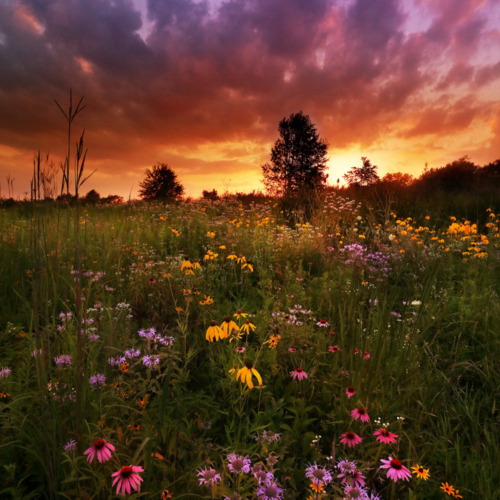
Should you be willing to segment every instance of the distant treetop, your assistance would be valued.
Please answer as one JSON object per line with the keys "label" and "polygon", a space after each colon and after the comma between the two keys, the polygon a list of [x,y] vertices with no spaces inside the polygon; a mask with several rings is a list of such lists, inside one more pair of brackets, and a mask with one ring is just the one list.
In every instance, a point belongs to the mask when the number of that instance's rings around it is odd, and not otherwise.
{"label": "distant treetop", "polygon": [[140,185],[139,196],[145,200],[158,200],[177,199],[181,198],[184,192],[184,188],[181,183],[177,180],[177,176],[168,164],[159,163],[151,168],[146,170],[146,177],[144,181],[139,184]]}

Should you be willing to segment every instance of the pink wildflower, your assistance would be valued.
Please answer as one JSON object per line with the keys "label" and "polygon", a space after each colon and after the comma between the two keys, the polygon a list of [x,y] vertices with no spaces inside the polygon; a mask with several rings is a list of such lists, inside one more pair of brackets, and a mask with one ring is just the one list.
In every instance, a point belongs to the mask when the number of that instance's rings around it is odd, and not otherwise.
{"label": "pink wildflower", "polygon": [[305,378],[306,380],[308,377],[308,376],[306,372],[301,368],[300,367],[293,371],[289,374],[292,375],[294,379],[298,379],[300,381]]}
{"label": "pink wildflower", "polygon": [[376,440],[384,444],[391,444],[396,443],[396,439],[399,436],[390,432],[386,429],[384,428],[380,428],[382,429],[378,429],[374,432],[374,436],[376,436]]}
{"label": "pink wildflower", "polygon": [[356,393],[355,389],[351,386],[349,386],[346,390],[346,395],[350,398],[356,394]]}
{"label": "pink wildflower", "polygon": [[396,482],[400,479],[407,481],[411,478],[411,473],[400,461],[389,456],[388,460],[381,459],[381,461],[384,465],[380,466],[381,469],[388,469],[387,473],[387,477],[391,479]]}
{"label": "pink wildflower", "polygon": [[362,438],[356,434],[352,432],[348,432],[343,434],[342,433],[340,441],[342,444],[346,444],[350,447],[353,447],[362,442]]}
{"label": "pink wildflower", "polygon": [[91,447],[84,452],[84,455],[89,455],[87,459],[90,464],[93,460],[96,454],[99,462],[102,463],[110,460],[111,456],[111,451],[115,451],[115,447],[111,444],[106,442],[103,438],[92,443]]}
{"label": "pink wildflower", "polygon": [[362,422],[367,422],[371,421],[369,416],[364,408],[355,408],[351,413],[352,418],[356,419],[355,420],[359,418]]}
{"label": "pink wildflower", "polygon": [[114,479],[112,485],[113,487],[117,482],[117,487],[116,494],[119,494],[121,488],[121,493],[124,497],[125,494],[130,494],[133,490],[138,491],[140,484],[143,480],[137,472],[144,472],[143,468],[139,466],[131,466],[123,466],[120,470],[116,472],[111,475]]}

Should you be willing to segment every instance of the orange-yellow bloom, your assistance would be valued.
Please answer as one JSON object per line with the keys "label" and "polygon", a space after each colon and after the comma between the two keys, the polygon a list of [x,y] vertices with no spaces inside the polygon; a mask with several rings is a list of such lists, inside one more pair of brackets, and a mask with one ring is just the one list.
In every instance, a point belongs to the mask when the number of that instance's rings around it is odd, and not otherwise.
{"label": "orange-yellow bloom", "polygon": [[221,328],[224,334],[224,337],[228,338],[233,329],[237,331],[239,331],[239,327],[238,326],[235,322],[231,320],[231,316],[227,315],[224,320],[221,326]]}
{"label": "orange-yellow bloom", "polygon": [[192,268],[192,266],[191,262],[190,262],[188,257],[185,257],[183,262],[181,266],[181,271],[188,270]]}
{"label": "orange-yellow bloom", "polygon": [[262,379],[259,373],[253,366],[253,362],[250,360],[245,360],[245,366],[238,371],[236,378],[237,382],[239,379],[243,385],[246,381],[246,383],[251,390],[254,386],[252,379],[252,375],[255,375],[259,383],[259,386],[262,386]]}
{"label": "orange-yellow bloom", "polygon": [[225,334],[217,324],[216,321],[212,321],[210,326],[207,330],[206,335],[206,340],[207,340],[213,343],[214,337],[217,342],[220,339],[225,337]]}
{"label": "orange-yellow bloom", "polygon": [[256,328],[255,325],[254,325],[247,319],[243,325],[242,324],[241,330],[245,332],[249,335],[250,331],[251,328],[253,332]]}
{"label": "orange-yellow bloom", "polygon": [[411,467],[411,468],[414,474],[416,474],[418,478],[422,479],[426,481],[428,480],[429,476],[429,469],[425,469],[421,466],[417,465],[413,467]]}

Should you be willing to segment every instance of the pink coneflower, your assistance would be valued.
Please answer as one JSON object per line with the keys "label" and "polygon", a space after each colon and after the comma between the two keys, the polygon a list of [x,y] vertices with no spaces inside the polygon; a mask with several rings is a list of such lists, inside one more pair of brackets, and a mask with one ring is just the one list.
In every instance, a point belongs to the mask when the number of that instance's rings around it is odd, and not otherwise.
{"label": "pink coneflower", "polygon": [[356,348],[355,347],[354,353],[356,356],[359,352],[360,351]]}
{"label": "pink coneflower", "polygon": [[356,394],[356,393],[355,389],[351,386],[349,386],[346,390],[346,395],[350,398]]}
{"label": "pink coneflower", "polygon": [[236,350],[236,352],[240,353],[244,353],[246,349],[245,347],[237,347]]}
{"label": "pink coneflower", "polygon": [[369,360],[371,356],[368,352],[365,351],[364,355],[364,359],[367,360]]}
{"label": "pink coneflower", "polygon": [[355,420],[359,418],[362,422],[367,422],[371,421],[369,416],[364,408],[355,408],[351,413],[352,418],[356,419]]}
{"label": "pink coneflower", "polygon": [[296,281],[302,281],[305,279],[298,277],[297,276]]}
{"label": "pink coneflower", "polygon": [[130,494],[133,490],[138,491],[140,484],[143,480],[138,473],[140,472],[144,472],[143,468],[139,466],[131,466],[123,466],[120,470],[116,472],[111,475],[114,479],[112,485],[113,487],[117,482],[117,487],[116,494],[119,494],[121,488],[121,493],[124,497],[125,494]]}
{"label": "pink coneflower", "polygon": [[291,347],[290,349],[289,347],[289,352],[291,353],[295,353],[297,351],[296,348]]}
{"label": "pink coneflower", "polygon": [[376,440],[384,444],[392,444],[396,443],[396,439],[399,436],[390,432],[386,429],[384,428],[380,428],[382,429],[378,429],[374,432],[374,436],[376,436]]}
{"label": "pink coneflower", "polygon": [[364,486],[365,482],[365,477],[361,472],[354,468],[354,469],[349,472],[343,472],[336,477],[342,478],[342,482],[347,485],[353,487],[360,486]]}
{"label": "pink coneflower", "polygon": [[300,381],[303,379],[307,379],[308,377],[307,373],[301,368],[300,367],[293,371],[289,374],[292,375],[295,380],[296,378],[299,382]]}
{"label": "pink coneflower", "polygon": [[93,460],[96,454],[99,462],[101,463],[110,460],[111,456],[111,451],[115,451],[115,447],[109,443],[107,443],[103,438],[92,443],[91,447],[84,452],[84,455],[89,455],[87,459],[90,464]]}
{"label": "pink coneflower", "polygon": [[389,456],[388,460],[381,459],[381,461],[384,465],[380,466],[381,469],[388,469],[387,473],[387,477],[392,479],[395,483],[400,479],[407,481],[411,478],[411,473],[400,461]]}
{"label": "pink coneflower", "polygon": [[211,468],[210,469],[206,468],[207,469],[201,469],[198,473],[199,481],[199,485],[205,485],[211,489],[211,486],[220,481],[221,481],[221,477],[219,473],[215,469]]}
{"label": "pink coneflower", "polygon": [[156,280],[154,278],[150,278],[149,281],[150,284],[152,284],[156,283]]}
{"label": "pink coneflower", "polygon": [[340,441],[342,444],[346,444],[350,447],[353,447],[362,442],[362,438],[356,434],[352,432],[348,432],[343,434],[342,433]]}
{"label": "pink coneflower", "polygon": [[246,473],[246,474],[250,472],[251,461],[246,456],[244,457],[233,453],[233,454],[228,455],[228,463],[229,461],[228,467],[231,472],[238,474],[242,473]]}
{"label": "pink coneflower", "polygon": [[334,346],[329,346],[328,350],[333,353],[336,352],[340,351],[340,348],[336,345]]}
{"label": "pink coneflower", "polygon": [[325,320],[323,319],[321,320],[316,323],[318,325],[316,326],[324,327],[328,327],[329,325],[329,323]]}

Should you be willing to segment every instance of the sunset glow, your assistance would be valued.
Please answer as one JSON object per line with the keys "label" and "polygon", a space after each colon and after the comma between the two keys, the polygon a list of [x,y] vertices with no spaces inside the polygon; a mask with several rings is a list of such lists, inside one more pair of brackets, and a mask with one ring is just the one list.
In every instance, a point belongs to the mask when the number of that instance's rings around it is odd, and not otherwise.
{"label": "sunset glow", "polygon": [[84,94],[87,107],[75,120],[73,142],[85,127],[88,170],[98,169],[84,190],[95,189],[103,194],[135,195],[146,168],[158,162],[168,163],[177,173],[188,195],[199,196],[203,189],[246,191],[260,189],[261,165],[268,160],[280,119],[301,110],[310,116],[320,135],[329,142],[329,171],[332,184],[365,155],[378,166],[381,174],[400,171],[418,175],[426,164],[436,168],[467,154],[479,166],[500,158],[500,3],[495,0],[244,0],[133,0],[8,0],[0,4],[0,179],[15,177],[15,194],[22,197],[29,190],[33,153],[40,149],[58,163],[67,151],[67,127],[54,99],[66,105],[70,86],[77,99]]}

